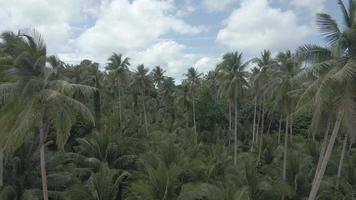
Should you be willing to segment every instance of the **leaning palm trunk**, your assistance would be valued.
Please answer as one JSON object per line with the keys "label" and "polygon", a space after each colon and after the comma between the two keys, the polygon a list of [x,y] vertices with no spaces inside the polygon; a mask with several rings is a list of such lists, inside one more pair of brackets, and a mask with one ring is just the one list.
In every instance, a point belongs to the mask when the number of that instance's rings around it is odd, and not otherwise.
{"label": "leaning palm trunk", "polygon": [[[285,183],[287,180],[287,159],[288,153],[287,155],[288,151],[288,142],[289,126],[289,119],[287,114],[286,121],[285,134],[284,141],[283,158],[283,168],[282,175],[282,179]],[[285,198],[284,193],[282,196],[282,200],[286,199]]]}
{"label": "leaning palm trunk", "polygon": [[193,110],[193,125],[195,137],[195,142],[197,145],[198,139],[198,137],[196,129],[196,124],[195,109],[195,102],[194,97],[193,95],[193,100],[192,104]]}
{"label": "leaning palm trunk", "polygon": [[279,125],[278,138],[278,146],[280,143],[281,136],[282,122],[282,116],[281,114],[279,121]]}
{"label": "leaning palm trunk", "polygon": [[251,151],[253,151],[253,147],[255,142],[255,138],[256,126],[256,117],[257,113],[256,115],[257,107],[257,97],[255,97],[254,108],[254,112],[253,125],[252,136]]}
{"label": "leaning palm trunk", "polygon": [[231,143],[231,139],[232,125],[232,102],[230,99],[229,104],[229,127],[227,135],[228,141],[228,145],[230,148]]}
{"label": "leaning palm trunk", "polygon": [[335,123],[333,131],[331,136],[321,165],[320,170],[316,172],[317,174],[314,182],[312,186],[311,191],[309,195],[308,200],[315,200],[319,189],[320,187],[321,181],[323,177],[329,160],[331,155],[336,138],[339,131],[340,126],[342,119],[342,115],[344,115],[340,112],[339,112]]}
{"label": "leaning palm trunk", "polygon": [[142,93],[142,103],[143,107],[144,115],[145,126],[146,134],[149,135],[148,127],[147,118],[146,110],[144,96],[143,91]]}
{"label": "leaning palm trunk", "polygon": [[262,154],[263,141],[264,125],[265,111],[265,107],[263,103],[262,104],[262,115],[261,119],[262,117],[261,124],[260,137],[259,146],[258,161],[260,161]]}
{"label": "leaning palm trunk", "polygon": [[119,89],[118,93],[119,107],[119,118],[120,128],[122,128],[122,112],[121,97],[121,90]]}
{"label": "leaning palm trunk", "polygon": [[3,184],[3,176],[4,162],[4,154],[2,150],[0,150],[0,188],[2,188]]}
{"label": "leaning palm trunk", "polygon": [[259,136],[258,138],[259,134],[259,130],[261,118],[261,114],[262,110],[261,112],[259,111],[258,110],[257,117],[256,131],[255,136],[256,134],[255,143],[256,144],[258,144],[259,140]]}
{"label": "leaning palm trunk", "polygon": [[40,166],[41,172],[42,186],[43,198],[44,200],[48,200],[48,195],[47,176],[46,172],[45,155],[45,141],[48,134],[49,128],[49,122],[47,118],[45,117],[44,116],[41,120],[40,125],[40,141],[39,145],[40,151]]}
{"label": "leaning palm trunk", "polygon": [[237,130],[238,126],[237,125],[238,121],[237,119],[238,113],[237,102],[237,98],[236,100],[235,105],[234,122],[235,120],[234,139],[234,165],[238,164],[237,163]]}
{"label": "leaning palm trunk", "polygon": [[345,155],[347,143],[348,137],[346,134],[343,142],[342,150],[341,155],[341,156],[338,167],[337,178],[337,185],[338,187],[339,183],[341,176],[343,164],[343,162]]}
{"label": "leaning palm trunk", "polygon": [[230,100],[229,105],[229,134],[231,132],[232,128],[232,104]]}
{"label": "leaning palm trunk", "polygon": [[327,144],[329,135],[330,125],[330,120],[328,120],[326,131],[325,131],[323,140],[319,156],[318,163],[316,169],[315,175],[313,179],[313,183],[312,181],[313,184],[316,178],[317,173],[320,169],[321,164],[324,156],[325,155],[325,151]]}
{"label": "leaning palm trunk", "polygon": [[293,117],[291,114],[290,119],[290,140],[292,143],[293,136],[292,138],[293,134]]}

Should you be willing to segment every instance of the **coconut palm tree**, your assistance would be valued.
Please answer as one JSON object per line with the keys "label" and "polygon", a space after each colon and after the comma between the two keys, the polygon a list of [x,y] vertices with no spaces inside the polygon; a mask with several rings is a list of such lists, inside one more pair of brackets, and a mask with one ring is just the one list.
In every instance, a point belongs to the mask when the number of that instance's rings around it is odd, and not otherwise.
{"label": "coconut palm tree", "polygon": [[188,85],[188,89],[190,98],[192,104],[193,122],[193,126],[195,137],[195,141],[197,144],[198,140],[198,137],[196,127],[196,116],[195,103],[196,93],[199,85],[200,79],[200,77],[203,75],[200,73],[198,73],[197,69],[196,69],[192,67],[190,68],[189,68],[186,74],[183,75],[187,77],[186,81]]}
{"label": "coconut palm tree", "polygon": [[[276,64],[275,60],[271,58],[271,52],[267,50],[265,50],[260,54],[262,55],[258,58],[253,59],[253,62],[257,64],[257,68],[254,69],[254,73],[255,72],[251,78],[251,83],[253,90],[253,94],[255,95],[254,104],[254,112],[253,127],[252,142],[251,149],[253,149],[254,143],[258,143],[258,141],[260,141],[260,145],[259,145],[261,148],[263,140],[264,125],[265,113],[264,114],[265,108],[265,104],[268,84],[265,84],[270,81],[269,78],[269,74],[271,67]],[[258,121],[261,121],[261,127],[260,136],[261,134],[260,140],[258,138],[259,127],[259,123],[256,124],[257,108],[259,97],[261,100],[261,104],[262,116],[259,116],[263,119],[258,119]],[[260,151],[259,154],[260,156]]]}
{"label": "coconut palm tree", "polygon": [[163,82],[165,78],[164,73],[165,73],[165,69],[164,71],[160,66],[156,66],[152,71],[151,73],[152,75],[153,81],[155,85],[155,87],[159,88],[160,86]]}
{"label": "coconut palm tree", "polygon": [[318,191],[334,146],[335,141],[343,121],[353,118],[354,107],[355,103],[353,94],[355,90],[354,85],[356,71],[354,66],[356,62],[356,42],[354,38],[356,23],[355,19],[356,7],[356,2],[350,0],[347,8],[343,1],[338,1],[344,22],[345,28],[341,30],[335,20],[329,15],[325,13],[321,13],[317,15],[317,23],[321,32],[321,33],[328,44],[333,55],[333,59],[328,60],[320,63],[317,69],[326,71],[324,76],[317,76],[321,83],[320,87],[317,93],[315,93],[315,97],[317,104],[322,105],[328,103],[332,105],[333,110],[332,114],[335,121],[334,126],[319,169],[316,174],[308,200],[312,200],[316,199]]}
{"label": "coconut palm tree", "polygon": [[122,96],[121,98],[122,92],[122,88],[127,84],[128,78],[128,74],[129,70],[128,67],[130,66],[129,57],[123,58],[121,54],[117,54],[115,53],[110,57],[108,58],[109,62],[107,65],[106,70],[113,74],[114,78],[114,93],[115,95],[117,90],[118,101],[119,103],[119,118],[120,126],[122,126]]}
{"label": "coconut palm tree", "polygon": [[[283,155],[283,164],[282,177],[283,181],[287,181],[287,176],[288,140],[288,134],[292,135],[292,120],[291,115],[294,110],[294,98],[290,92],[296,89],[294,78],[296,74],[300,72],[300,65],[294,55],[289,51],[285,52],[282,52],[278,54],[276,59],[277,63],[273,68],[272,76],[272,80],[269,85],[270,91],[274,91],[272,92],[274,99],[275,104],[281,109],[285,116],[286,125],[285,130],[284,142]],[[284,196],[281,198],[284,199]]]}
{"label": "coconut palm tree", "polygon": [[230,103],[234,106],[234,119],[235,123],[234,138],[234,163],[236,166],[237,160],[237,141],[238,119],[238,108],[239,98],[243,97],[245,88],[248,86],[247,77],[248,79],[249,73],[247,72],[248,62],[243,63],[242,58],[242,53],[234,52],[224,54],[222,63],[219,64],[218,69],[218,79],[220,83],[220,90],[222,94],[226,94],[229,98]]}
{"label": "coconut palm tree", "polygon": [[78,200],[86,199],[89,200],[117,200],[122,198],[122,186],[129,175],[129,173],[125,171],[122,171],[114,169],[110,169],[106,163],[103,163],[100,167],[99,171],[97,173],[93,173],[85,185],[77,185],[69,189],[66,193],[65,197],[69,199]]}
{"label": "coconut palm tree", "polygon": [[59,148],[63,147],[70,134],[70,129],[76,120],[76,116],[80,115],[91,122],[94,122],[91,112],[87,107],[72,97],[75,93],[82,96],[89,97],[96,90],[92,87],[76,84],[72,84],[63,80],[54,79],[56,76],[52,66],[47,65],[46,47],[39,35],[35,34],[33,36],[27,35],[16,35],[10,32],[6,32],[1,35],[2,41],[2,49],[11,60],[11,64],[1,66],[7,69],[2,70],[2,75],[6,76],[8,82],[0,85],[1,90],[0,95],[12,96],[1,110],[0,122],[2,129],[0,133],[2,138],[0,146],[4,147],[5,150],[12,151],[32,136],[35,132],[39,131],[39,142],[42,184],[43,198],[48,200],[47,177],[46,173],[45,152],[45,147],[46,139],[52,126],[56,132],[56,142]]}
{"label": "coconut palm tree", "polygon": [[134,75],[133,81],[131,84],[141,95],[144,118],[145,129],[147,136],[149,133],[148,126],[148,122],[146,108],[146,103],[145,99],[146,95],[145,95],[149,90],[151,86],[152,82],[148,74],[149,69],[145,68],[143,64],[139,65],[138,64],[136,71]]}

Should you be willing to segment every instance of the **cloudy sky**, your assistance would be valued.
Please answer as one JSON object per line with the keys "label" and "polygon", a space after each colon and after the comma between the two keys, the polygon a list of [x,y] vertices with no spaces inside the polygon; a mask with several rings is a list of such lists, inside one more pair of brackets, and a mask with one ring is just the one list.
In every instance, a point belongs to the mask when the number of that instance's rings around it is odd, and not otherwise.
{"label": "cloudy sky", "polygon": [[92,59],[104,65],[108,57],[115,51],[131,58],[131,63],[135,65],[142,63],[151,68],[158,64],[167,71],[167,75],[180,79],[187,68],[194,66],[203,72],[213,69],[224,53],[237,50],[243,52],[246,59],[256,56],[264,49],[269,49],[274,52],[295,48],[304,43],[322,43],[315,27],[315,13],[320,12],[327,12],[338,18],[336,0],[172,0],[27,0],[0,0],[0,31],[11,30],[11,31],[35,29],[42,34],[47,44],[49,53],[56,55],[66,62],[75,64],[84,59]]}

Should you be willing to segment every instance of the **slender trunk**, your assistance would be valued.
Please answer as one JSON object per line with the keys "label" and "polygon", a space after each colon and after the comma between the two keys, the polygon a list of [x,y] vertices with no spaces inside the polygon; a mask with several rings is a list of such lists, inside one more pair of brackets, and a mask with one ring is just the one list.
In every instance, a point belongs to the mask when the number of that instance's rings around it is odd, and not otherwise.
{"label": "slender trunk", "polygon": [[257,124],[256,131],[255,136],[256,134],[255,143],[256,144],[258,144],[259,140],[259,131],[261,118],[261,114],[262,110],[260,111],[258,111],[257,116]]}
{"label": "slender trunk", "polygon": [[281,114],[279,121],[279,125],[278,138],[278,146],[280,143],[281,136],[282,122],[282,116]]}
{"label": "slender trunk", "polygon": [[195,108],[195,104],[194,95],[193,98],[193,103],[192,101],[193,107],[193,125],[195,137],[195,144],[199,143],[198,142],[198,138],[196,128],[196,123]]}
{"label": "slender trunk", "polygon": [[238,113],[237,98],[235,101],[235,114],[234,112],[235,116],[234,117],[235,121],[235,125],[234,129],[235,127],[234,136],[234,165],[238,164],[237,163],[237,130],[238,126],[237,125],[238,121],[237,119]]}
{"label": "slender trunk", "polygon": [[322,161],[325,154],[325,150],[327,145],[329,134],[330,127],[331,125],[330,120],[328,120],[326,131],[325,130],[323,141],[322,143],[320,152],[318,161],[316,169],[314,178],[313,179],[313,184],[316,178],[316,176],[318,173],[319,172]]}
{"label": "slender trunk", "polygon": [[144,116],[145,125],[146,135],[149,135],[148,127],[147,118],[146,110],[144,97],[144,93],[142,91],[142,102],[143,106]]}
{"label": "slender trunk", "polygon": [[0,189],[2,188],[3,184],[3,176],[4,162],[4,155],[3,150],[0,150]]}
{"label": "slender trunk", "polygon": [[254,108],[254,114],[253,123],[252,138],[251,151],[252,151],[255,140],[255,133],[256,129],[255,131],[256,125],[256,117],[257,113],[256,115],[257,107],[257,97],[255,97]]}
{"label": "slender trunk", "polygon": [[45,159],[45,143],[46,139],[49,129],[49,123],[47,118],[45,117],[44,116],[42,120],[41,118],[40,127],[40,141],[39,145],[40,151],[40,168],[41,172],[42,186],[43,198],[44,200],[48,200],[48,194],[47,177]]}
{"label": "slender trunk", "polygon": [[271,125],[273,121],[273,119],[271,119],[268,127],[267,134],[268,136],[270,133],[270,131]]}
{"label": "slender trunk", "polygon": [[262,117],[261,124],[260,137],[259,146],[258,161],[260,161],[262,154],[263,141],[264,125],[265,111],[265,107],[262,101],[262,115],[261,119]]}
{"label": "slender trunk", "polygon": [[118,92],[119,104],[119,118],[120,128],[122,128],[122,113],[121,98],[121,91],[120,88]]}
{"label": "slender trunk", "polygon": [[232,103],[230,100],[229,105],[229,130],[231,133],[232,127]]}
{"label": "slender trunk", "polygon": [[[289,119],[287,115],[286,120],[285,135],[284,140],[283,157],[283,168],[282,175],[282,179],[285,183],[287,180],[287,164],[288,148],[288,142],[289,126]],[[284,193],[282,196],[282,200],[286,199],[285,198]]]}
{"label": "slender trunk", "polygon": [[320,169],[317,173],[316,179],[315,180],[312,186],[311,191],[309,195],[308,200],[315,200],[319,189],[320,187],[321,181],[323,177],[329,160],[331,155],[336,138],[339,131],[340,126],[342,119],[343,114],[341,113],[342,112],[338,113],[337,117],[330,140],[327,147],[322,163]]}
{"label": "slender trunk", "polygon": [[293,135],[293,117],[291,114],[290,119],[290,140],[292,143]]}
{"label": "slender trunk", "polygon": [[345,133],[345,137],[343,143],[341,155],[338,167],[337,178],[337,185],[338,187],[341,176],[343,164],[343,162],[345,155],[347,143],[348,137]]}
{"label": "slender trunk", "polygon": [[232,124],[232,102],[230,99],[229,104],[229,127],[227,135],[228,137],[228,146],[232,145],[231,144],[231,140]]}

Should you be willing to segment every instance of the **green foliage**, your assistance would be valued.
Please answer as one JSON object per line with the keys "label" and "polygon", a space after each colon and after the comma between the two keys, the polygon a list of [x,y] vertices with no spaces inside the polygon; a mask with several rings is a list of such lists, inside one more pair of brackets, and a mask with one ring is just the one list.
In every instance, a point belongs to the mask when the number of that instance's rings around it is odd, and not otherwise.
{"label": "green foliage", "polygon": [[[304,45],[293,52],[288,50],[275,55],[266,49],[259,57],[245,62],[240,52],[226,53],[215,69],[203,75],[193,67],[189,68],[180,84],[176,84],[172,77],[165,76],[165,66],[157,66],[151,71],[142,64],[131,72],[130,59],[114,52],[108,59],[108,63],[104,66],[87,59],[75,65],[68,65],[56,57],[47,55],[46,46],[38,34],[16,34],[9,32],[2,32],[0,46],[0,150],[5,156],[0,162],[0,166],[3,171],[0,175],[0,200],[33,200],[42,198],[42,184],[47,183],[50,200],[124,200],[256,200],[277,199],[294,200],[307,199],[314,182],[314,177],[321,169],[319,164],[326,164],[318,191],[317,199],[334,200],[338,199],[351,200],[356,194],[356,152],[352,145],[355,139],[355,71],[356,55],[355,22],[356,2],[350,0],[347,5],[340,0],[339,4],[345,26],[342,30],[330,15],[322,13],[317,15],[317,23],[324,38],[329,45],[325,47],[310,44]],[[46,177],[41,179],[40,171],[41,167],[39,147],[43,147]],[[345,152],[338,134],[348,138]],[[335,124],[336,119],[340,119],[340,130]],[[327,147],[332,147],[327,151],[321,151]],[[328,152],[331,158],[326,159]],[[233,129],[235,134],[232,141]]]}

